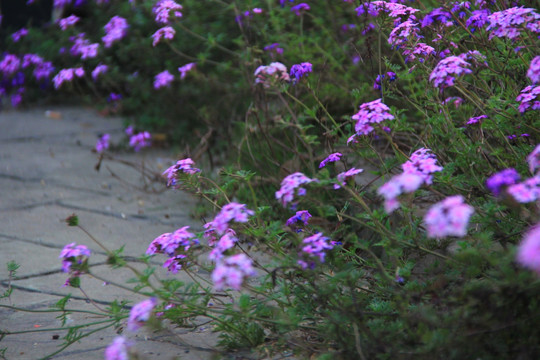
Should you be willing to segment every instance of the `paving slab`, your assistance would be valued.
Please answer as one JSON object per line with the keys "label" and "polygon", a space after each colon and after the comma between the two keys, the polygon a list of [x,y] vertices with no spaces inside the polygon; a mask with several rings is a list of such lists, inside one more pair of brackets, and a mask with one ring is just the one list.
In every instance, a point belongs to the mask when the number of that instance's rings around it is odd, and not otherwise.
{"label": "paving slab", "polygon": [[[139,301],[144,298],[104,283],[103,278],[122,284],[133,275],[126,269],[112,271],[105,264],[106,256],[103,250],[78,228],[68,227],[63,220],[68,216],[76,212],[82,226],[112,250],[124,246],[126,255],[136,258],[143,254],[151,241],[160,234],[188,225],[195,231],[202,230],[202,221],[190,216],[198,200],[179,191],[165,191],[164,183],[143,175],[143,167],[146,174],[159,174],[175,160],[166,150],[149,149],[136,153],[125,150],[114,154],[120,161],[104,160],[99,170],[94,169],[100,157],[93,149],[99,136],[104,133],[110,133],[113,142],[122,140],[124,123],[120,118],[101,117],[94,110],[78,107],[57,107],[0,112],[0,262],[0,293],[10,286],[15,290],[9,298],[0,299],[0,328],[20,332],[16,335],[9,335],[0,341],[0,349],[6,347],[5,359],[39,359],[60,349],[65,330],[26,332],[35,329],[43,330],[60,328],[61,322],[50,308],[66,294],[73,294],[68,306],[73,309],[90,310],[96,306],[105,306],[113,300]],[[217,336],[211,328],[199,327],[192,329],[176,329],[153,332],[144,330],[136,333],[123,332],[126,336],[135,342],[142,359],[205,359],[220,358],[224,355],[216,350]],[[71,242],[87,245],[93,252],[91,257],[92,271],[97,278],[87,276],[82,279],[83,289],[92,301],[77,289],[62,286],[68,275],[60,271],[61,262],[58,257],[62,247]],[[88,336],[51,358],[54,359],[102,359],[105,348],[122,329],[108,328]],[[68,318],[70,324],[80,324],[96,320],[91,314],[75,313]],[[16,261],[20,266],[14,279],[10,279],[6,266],[9,261]],[[153,261],[160,276],[170,276],[160,267],[162,259],[156,257]],[[14,311],[5,305],[16,306],[27,311]],[[186,275],[177,274],[175,278],[188,281]],[[135,267],[140,269],[145,265],[134,262]],[[47,110],[60,114],[51,117]],[[201,271],[200,276],[209,276]]]}

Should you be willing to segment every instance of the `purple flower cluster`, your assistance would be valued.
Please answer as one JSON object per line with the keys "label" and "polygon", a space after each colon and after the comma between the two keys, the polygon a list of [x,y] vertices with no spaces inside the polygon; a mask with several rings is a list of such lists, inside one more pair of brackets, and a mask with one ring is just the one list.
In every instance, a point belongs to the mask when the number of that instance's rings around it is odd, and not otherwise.
{"label": "purple flower cluster", "polygon": [[425,27],[430,26],[435,23],[439,23],[444,26],[448,27],[453,25],[452,18],[452,14],[446,10],[442,8],[436,8],[426,15],[422,21],[421,27]]}
{"label": "purple flower cluster", "polygon": [[527,158],[527,160],[531,173],[536,174],[540,168],[540,144],[535,147],[535,148]]}
{"label": "purple flower cluster", "polygon": [[346,185],[347,180],[364,171],[362,170],[364,169],[358,169],[352,168],[348,170],[337,175],[337,183],[333,185],[333,189],[338,189]]}
{"label": "purple flower cluster", "polygon": [[[277,200],[285,207],[289,203],[293,202],[294,199],[295,195],[300,196],[305,196],[306,190],[301,185],[318,181],[315,179],[311,179],[306,176],[301,172],[297,172],[287,176],[282,180],[280,189],[275,194]],[[293,207],[295,204],[293,203]]]}
{"label": "purple flower cluster", "polygon": [[96,68],[92,71],[91,75],[94,81],[96,81],[99,76],[100,75],[107,72],[108,68],[108,66],[103,64],[100,64],[96,66]]}
{"label": "purple flower cluster", "polygon": [[300,64],[296,64],[291,67],[290,74],[291,77],[295,77],[296,81],[297,81],[301,80],[299,79],[305,76],[306,78],[312,71],[312,64],[308,62],[304,62]]}
{"label": "purple flower cluster", "polygon": [[527,76],[531,81],[534,85],[540,83],[540,56],[536,56],[531,62],[530,66],[527,72]]}
{"label": "purple flower cluster", "polygon": [[411,156],[409,160],[402,164],[403,173],[395,176],[389,181],[380,187],[377,192],[385,198],[384,206],[386,211],[389,213],[400,207],[400,203],[397,199],[401,194],[414,192],[424,184],[430,185],[432,182],[433,174],[442,170],[443,168],[437,164],[437,160],[435,155],[430,153],[429,149],[422,148],[415,151]]}
{"label": "purple flower cluster", "polygon": [[75,36],[69,38],[74,43],[69,52],[74,56],[81,56],[81,59],[95,58],[98,54],[99,43],[92,43],[86,38],[84,33],[81,33]]}
{"label": "purple flower cluster", "polygon": [[519,245],[517,249],[516,257],[516,261],[521,265],[535,272],[540,276],[540,224],[536,224],[536,225],[529,229],[525,235],[522,241]]}
{"label": "purple flower cluster", "polygon": [[319,164],[319,168],[323,168],[324,167],[330,162],[335,162],[340,160],[342,155],[341,153],[337,152],[329,155]]}
{"label": "purple flower cluster", "polygon": [[162,24],[170,24],[170,19],[171,11],[174,18],[178,18],[182,17],[181,11],[183,7],[172,0],[161,0],[153,7],[153,11],[155,15],[155,22]]}
{"label": "purple flower cluster", "polygon": [[152,255],[159,253],[168,255],[169,259],[165,262],[163,266],[173,273],[177,273],[181,268],[182,264],[181,263],[187,256],[186,254],[192,246],[200,244],[198,240],[192,233],[188,231],[189,226],[185,226],[179,229],[178,229],[172,233],[165,233],[159,236],[151,242],[145,254]]}
{"label": "purple flower cluster", "polygon": [[159,29],[152,35],[153,40],[153,44],[154,48],[162,39],[172,40],[177,32],[170,26],[166,26]]}
{"label": "purple flower cluster", "polygon": [[379,75],[377,75],[373,87],[376,90],[381,90],[381,85],[385,79],[388,79],[390,83],[391,82],[395,81],[397,77],[395,73],[390,71],[385,74]]}
{"label": "purple flower cluster", "polygon": [[313,259],[317,259],[321,263],[325,262],[326,251],[331,249],[335,246],[329,242],[330,239],[319,232],[313,235],[303,239],[301,253],[298,255],[304,259],[298,259],[298,264],[304,269],[308,268],[313,269],[316,263]]}
{"label": "purple flower cluster", "polygon": [[[72,271],[71,265],[80,265],[87,261],[91,254],[90,250],[84,245],[76,245],[76,243],[72,243],[65,246],[58,257],[62,259],[62,271],[68,273]],[[75,271],[78,272],[78,270]]]}
{"label": "purple flower cluster", "polygon": [[58,20],[58,24],[62,31],[64,31],[73,26],[78,22],[79,22],[80,18],[74,15],[70,15],[70,16]]}
{"label": "purple flower cluster", "polygon": [[261,83],[266,89],[275,83],[283,81],[290,82],[290,77],[287,70],[287,67],[283,64],[279,62],[273,62],[269,65],[265,66],[260,66],[256,69],[254,73],[255,77],[255,83]]}
{"label": "purple flower cluster", "polygon": [[460,107],[464,100],[460,97],[448,97],[441,103],[444,105],[451,103],[453,103],[456,109],[457,109]]}
{"label": "purple flower cluster", "polygon": [[532,32],[536,33],[540,33],[540,15],[536,13],[535,9],[520,7],[513,7],[502,11],[496,12],[488,16],[489,25],[488,25],[487,30],[491,32],[489,36],[490,39],[494,37],[505,38],[513,40],[517,39],[521,34],[522,30],[527,29]]}
{"label": "purple flower cluster", "polygon": [[372,17],[376,17],[383,11],[388,14],[389,17],[397,18],[402,16],[409,17],[419,10],[414,8],[403,5],[396,2],[378,1],[370,1],[364,3],[360,6],[356,8],[357,16],[360,16],[364,14],[367,14]]}
{"label": "purple flower cluster", "polygon": [[423,63],[428,56],[435,54],[435,49],[432,47],[424,43],[417,43],[413,48],[404,50],[402,54],[406,56],[405,61],[408,62],[416,60],[418,56],[419,62]]}
{"label": "purple flower cluster", "polygon": [[390,108],[383,103],[381,99],[378,99],[371,102],[360,105],[359,112],[352,116],[352,119],[356,121],[355,130],[357,135],[367,135],[373,131],[374,129],[372,125],[381,123],[385,120],[393,120],[394,116],[390,112]]}
{"label": "purple flower cluster", "polygon": [[216,267],[211,276],[216,290],[222,290],[229,287],[235,290],[240,290],[242,285],[247,277],[256,275],[256,272],[252,265],[251,259],[244,254],[237,254],[225,258],[217,263]]}
{"label": "purple flower cluster", "polygon": [[167,70],[164,71],[156,75],[154,81],[154,88],[157,89],[164,87],[169,87],[173,80],[174,80],[174,76]]}
{"label": "purple flower cluster", "polygon": [[129,348],[131,347],[131,343],[127,341],[125,337],[119,336],[114,339],[112,343],[108,345],[105,351],[104,356],[104,360],[129,360]]}
{"label": "purple flower cluster", "polygon": [[28,30],[25,28],[21,28],[21,29],[17,31],[11,35],[13,42],[17,42],[24,37],[28,35]]}
{"label": "purple flower cluster", "polygon": [[248,209],[246,205],[232,202],[223,207],[219,213],[217,214],[212,222],[212,228],[219,234],[224,234],[229,227],[229,223],[232,221],[243,223],[247,222],[249,217],[250,216],[255,215],[253,211]]}
{"label": "purple flower cluster", "polygon": [[21,63],[20,59],[15,55],[7,53],[4,57],[0,63],[0,72],[1,72],[6,76],[10,76],[14,74],[17,70],[19,70]]}
{"label": "purple flower cluster", "polygon": [[467,122],[467,123],[465,124],[470,125],[476,124],[482,122],[480,121],[489,117],[486,115],[481,115],[476,117],[471,117]]}
{"label": "purple flower cluster", "polygon": [[48,79],[51,75],[54,70],[54,68],[51,62],[44,61],[44,59],[39,56],[35,54],[27,54],[23,56],[22,68],[27,68],[33,65],[34,69],[33,74],[36,80],[41,80]]}
{"label": "purple flower cluster", "polygon": [[111,47],[113,43],[117,41],[122,39],[126,34],[129,26],[126,19],[118,16],[114,16],[104,27],[106,35],[101,39],[104,43],[106,48]]}
{"label": "purple flower cluster", "polygon": [[64,82],[70,82],[76,77],[80,78],[84,76],[85,72],[83,68],[79,67],[80,68],[74,68],[62,69],[53,79],[53,81],[55,89],[59,89]]}
{"label": "purple flower cluster", "polygon": [[495,196],[499,196],[504,189],[509,186],[515,184],[520,180],[520,176],[515,169],[509,168],[494,174],[486,180],[486,186]]}
{"label": "purple flower cluster", "polygon": [[440,238],[451,236],[464,237],[467,232],[467,227],[470,217],[474,212],[474,208],[471,206],[464,203],[464,199],[461,195],[449,196],[444,200],[432,206],[428,211],[424,217],[424,221],[427,229],[427,233],[429,237]]}
{"label": "purple flower cluster", "polygon": [[178,68],[178,70],[180,73],[180,79],[184,79],[187,75],[188,72],[190,72],[195,69],[196,65],[196,63],[192,63],[189,63]]}
{"label": "purple flower cluster", "polygon": [[507,188],[507,193],[511,195],[517,202],[522,203],[526,203],[535,202],[540,199],[540,173],[522,182],[511,185]]}
{"label": "purple flower cluster", "polygon": [[401,23],[394,28],[391,32],[388,39],[388,43],[394,46],[399,46],[415,39],[412,38],[420,38],[419,32],[420,30],[418,26],[419,25],[416,21],[412,20],[408,20]]}
{"label": "purple flower cluster", "polygon": [[178,185],[177,177],[182,173],[189,174],[187,175],[192,175],[196,173],[201,171],[200,169],[191,167],[195,164],[191,158],[188,158],[177,161],[176,164],[168,168],[162,175],[165,175],[167,178],[167,186],[171,186],[175,189]]}
{"label": "purple flower cluster", "polygon": [[95,147],[97,152],[100,153],[109,148],[109,143],[110,135],[108,134],[103,134],[98,140]]}
{"label": "purple flower cluster", "polygon": [[470,17],[469,17],[466,22],[466,26],[471,29],[471,32],[477,31],[476,30],[484,27],[488,22],[488,18],[491,13],[491,11],[487,9],[479,9],[481,10],[476,10],[472,12]]}
{"label": "purple flower cluster", "polygon": [[439,62],[430,75],[429,80],[432,81],[434,86],[443,89],[454,85],[456,78],[462,75],[472,73],[472,71],[468,68],[471,64],[467,62],[461,58],[457,56],[449,56]]}
{"label": "purple flower cluster", "polygon": [[283,48],[281,48],[279,43],[275,43],[268,45],[263,48],[264,51],[268,52],[271,56],[273,58],[277,55],[283,55]]}
{"label": "purple flower cluster", "polygon": [[291,11],[295,13],[296,16],[300,16],[304,14],[303,13],[309,10],[310,10],[310,6],[306,3],[301,3],[292,7],[291,6]]}
{"label": "purple flower cluster", "polygon": [[129,144],[132,148],[133,147],[136,152],[140,151],[141,149],[145,147],[149,147],[151,144],[151,135],[149,132],[145,131],[137,134],[135,134],[130,137]]}
{"label": "purple flower cluster", "polygon": [[137,331],[141,327],[149,320],[152,314],[153,310],[157,304],[157,300],[154,298],[150,298],[139,303],[133,306],[130,312],[127,325],[128,330],[133,331]]}
{"label": "purple flower cluster", "polygon": [[540,110],[540,101],[539,97],[540,93],[540,86],[531,85],[524,88],[516,98],[516,101],[520,102],[519,108],[518,108],[521,113],[524,113],[530,110]]}
{"label": "purple flower cluster", "polygon": [[307,210],[300,210],[302,211],[297,211],[295,215],[291,217],[286,221],[286,225],[290,227],[295,227],[297,223],[302,223],[303,225],[307,225],[309,220],[312,216]]}

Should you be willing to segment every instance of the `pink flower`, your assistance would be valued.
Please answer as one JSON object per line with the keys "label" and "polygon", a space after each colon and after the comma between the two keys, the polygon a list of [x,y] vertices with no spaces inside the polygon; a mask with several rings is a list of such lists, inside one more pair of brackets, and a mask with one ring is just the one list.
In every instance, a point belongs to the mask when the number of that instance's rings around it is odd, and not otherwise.
{"label": "pink flower", "polygon": [[461,58],[457,56],[449,56],[439,62],[432,72],[429,78],[433,85],[442,89],[448,87],[453,86],[457,77],[468,74],[473,72],[468,68],[472,65]]}
{"label": "pink flower", "polygon": [[196,63],[189,63],[177,69],[180,73],[180,78],[183,79],[185,78],[188,72],[192,71],[196,67]]}
{"label": "pink flower", "polygon": [[442,238],[448,236],[453,236],[462,237],[466,235],[467,231],[466,229],[469,221],[470,216],[474,213],[474,208],[471,206],[464,203],[464,199],[461,195],[449,196],[444,200],[432,206],[428,211],[424,217],[424,221],[426,225],[428,237]]}
{"label": "pink flower", "polygon": [[177,178],[180,173],[184,173],[190,175],[200,172],[200,169],[191,167],[195,164],[191,158],[187,158],[185,159],[179,160],[176,164],[170,167],[161,175],[167,175],[167,186],[173,186],[173,188],[177,187],[178,183],[177,182]]}
{"label": "pink flower", "polygon": [[387,213],[390,213],[399,208],[400,204],[397,198],[404,193],[410,193],[416,191],[425,181],[424,177],[419,174],[410,172],[405,172],[401,174],[394,176],[391,180],[387,182],[378,189],[377,193],[385,198],[384,206]]}
{"label": "pink flower", "polygon": [[233,221],[238,222],[244,223],[248,221],[249,216],[255,215],[253,211],[248,209],[246,205],[232,202],[223,207],[213,220],[213,228],[220,234],[224,234],[229,227],[229,222]]}
{"label": "pink flower", "polygon": [[313,182],[317,182],[317,179],[311,179],[306,176],[303,173],[297,172],[287,176],[282,180],[281,184],[281,188],[275,194],[277,200],[284,206],[293,201],[295,194],[299,196],[305,195],[306,191],[301,185]]}
{"label": "pink flower", "polygon": [[176,32],[172,27],[168,26],[167,26],[157,30],[152,36],[153,40],[153,46],[155,47],[160,41],[162,39],[172,40],[174,37]]}
{"label": "pink flower", "polygon": [[530,229],[525,235],[522,241],[517,249],[516,257],[516,261],[523,266],[535,272],[540,276],[540,222]]}
{"label": "pink flower", "polygon": [[157,301],[154,297],[143,301],[133,306],[130,312],[128,320],[127,327],[130,331],[137,331],[141,327],[149,320],[152,314],[153,309],[157,305]]}
{"label": "pink flower", "polygon": [[363,172],[363,169],[358,169],[352,168],[344,172],[343,172],[337,175],[337,183],[333,185],[333,189],[338,189],[345,185],[348,179],[351,178],[360,173]]}
{"label": "pink flower", "polygon": [[534,202],[540,199],[540,173],[533,177],[526,180],[520,183],[515,184],[511,185],[507,188],[507,193],[511,195],[515,200],[521,203],[525,203]]}
{"label": "pink flower", "polygon": [[131,345],[126,339],[126,338],[122,336],[117,336],[110,345],[106,348],[104,356],[105,360],[129,360],[129,348]]}
{"label": "pink flower", "polygon": [[393,120],[394,116],[390,112],[390,108],[383,103],[382,104],[381,98],[367,103],[360,105],[359,112],[352,116],[352,120],[356,120],[355,128],[356,134],[361,135],[367,135],[375,129],[370,125],[380,123],[386,120]]}
{"label": "pink flower", "polygon": [[153,11],[155,15],[155,22],[163,24],[169,24],[170,20],[171,12],[173,17],[178,18],[182,17],[181,9],[182,11],[182,6],[171,0],[161,0],[154,6]]}
{"label": "pink flower", "polygon": [[421,176],[424,180],[427,185],[429,185],[432,183],[433,173],[442,171],[443,167],[437,165],[437,159],[435,155],[431,153],[431,149],[420,148],[411,155],[409,160],[402,164],[402,168],[405,173],[412,173]]}
{"label": "pink flower", "polygon": [[283,64],[279,62],[274,62],[269,65],[265,66],[259,66],[255,71],[255,83],[261,83],[266,89],[272,85],[281,81],[290,81],[290,77],[287,71],[287,67]]}
{"label": "pink flower", "polygon": [[236,254],[219,261],[212,273],[212,279],[216,290],[222,290],[227,287],[233,288],[235,290],[240,290],[243,283],[247,277],[257,275],[252,265],[251,259],[244,254]]}

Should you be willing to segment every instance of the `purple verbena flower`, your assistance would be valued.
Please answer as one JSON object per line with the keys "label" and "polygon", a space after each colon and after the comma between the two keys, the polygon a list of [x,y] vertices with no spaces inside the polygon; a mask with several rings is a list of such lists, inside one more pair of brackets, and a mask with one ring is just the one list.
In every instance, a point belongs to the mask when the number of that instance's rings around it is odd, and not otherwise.
{"label": "purple verbena flower", "polygon": [[193,63],[189,63],[178,68],[178,70],[180,73],[180,79],[184,79],[186,77],[187,73],[195,69],[196,65],[196,63],[192,62]]}
{"label": "purple verbena flower", "polygon": [[474,212],[474,208],[471,206],[464,203],[464,198],[460,195],[456,195],[448,197],[442,201],[432,206],[428,211],[424,217],[424,221],[426,225],[428,237],[441,238],[448,236],[453,236],[462,237],[466,235],[468,222],[470,217]]}
{"label": "purple verbena flower", "polygon": [[191,158],[185,158],[187,159],[178,160],[175,165],[171,166],[161,174],[167,176],[167,186],[172,186],[173,188],[177,188],[179,184],[177,179],[181,173],[186,173],[184,174],[192,175],[196,173],[201,171],[200,169],[192,167],[195,164]]}
{"label": "purple verbena flower", "polygon": [[301,196],[305,195],[306,191],[301,185],[313,182],[317,182],[318,180],[309,178],[300,172],[297,172],[287,176],[282,180],[280,190],[276,191],[275,195],[277,200],[284,206],[287,206],[287,204],[293,202],[295,195]]}
{"label": "purple verbena flower", "polygon": [[507,193],[511,195],[517,202],[522,203],[526,203],[535,202],[540,199],[540,174],[536,174],[535,176],[524,181],[520,183],[514,184],[507,187]]}
{"label": "purple verbena flower", "polygon": [[183,17],[181,12],[182,6],[171,0],[161,0],[153,7],[153,11],[155,15],[155,22],[162,24],[170,24],[170,19],[171,13],[172,11],[172,17],[177,18]]}
{"label": "purple verbena flower", "polygon": [[94,81],[96,81],[100,74],[106,73],[108,69],[108,66],[100,63],[100,64],[96,66],[96,68],[92,71],[91,75]]}
{"label": "purple verbena flower", "polygon": [[462,75],[472,73],[472,71],[468,67],[472,64],[470,64],[461,58],[457,56],[449,56],[439,62],[430,75],[429,80],[434,83],[432,84],[436,87],[443,89],[454,85],[456,78]]}
{"label": "purple verbena flower", "polygon": [[419,59],[419,62],[424,62],[427,57],[431,55],[435,55],[435,49],[432,47],[424,43],[418,43],[411,49],[405,49],[402,54],[406,56],[405,61],[408,62],[415,60],[418,55]]}
{"label": "purple verbena flower", "polygon": [[28,30],[25,28],[21,28],[21,29],[17,31],[11,35],[13,42],[17,42],[22,38],[28,35]]}
{"label": "purple verbena flower", "polygon": [[492,175],[486,181],[486,186],[495,196],[499,196],[504,188],[517,183],[520,179],[520,176],[514,168],[508,168]]}
{"label": "purple verbena flower", "polygon": [[54,0],[53,6],[58,9],[61,8],[63,8],[70,5],[72,2],[72,0]]}
{"label": "purple verbena flower", "polygon": [[59,89],[62,84],[67,81],[67,82],[71,82],[74,78],[75,77],[80,77],[84,76],[85,73],[83,68],[79,68],[69,68],[60,70],[60,72],[53,78],[54,88]]}
{"label": "purple verbena flower", "polygon": [[384,205],[386,213],[390,213],[399,208],[400,204],[397,198],[404,193],[410,193],[416,191],[424,182],[424,177],[416,173],[409,173],[405,172],[395,176],[390,180],[381,186],[377,191],[379,195],[383,196],[385,200]]}
{"label": "purple verbena flower", "polygon": [[157,304],[157,299],[151,298],[138,303],[133,306],[130,312],[127,325],[128,330],[132,331],[136,331],[141,327],[150,319],[153,310]]}
{"label": "purple verbena flower", "polygon": [[114,16],[104,27],[106,35],[101,39],[104,43],[106,48],[111,47],[113,43],[117,41],[122,39],[126,34],[129,26],[126,19],[119,16]]}
{"label": "purple verbena flower", "polygon": [[291,67],[290,74],[291,77],[295,77],[297,82],[301,78],[305,76],[307,77],[310,72],[311,74],[312,70],[312,64],[308,62],[304,62],[300,64],[296,64]]}
{"label": "purple verbena flower", "polygon": [[537,273],[537,275],[540,275],[540,224],[536,224],[536,225],[529,229],[524,236],[522,241],[518,246],[516,254],[516,261],[521,265]]}
{"label": "purple verbena flower", "polygon": [[471,32],[477,31],[476,30],[484,27],[488,21],[488,17],[491,13],[491,11],[487,9],[482,9],[480,10],[476,10],[472,12],[471,16],[467,19],[466,24],[467,27],[470,28]]}
{"label": "purple verbena flower", "polygon": [[362,170],[364,169],[358,169],[352,168],[348,170],[337,175],[337,182],[333,186],[334,189],[338,189],[346,185],[347,180],[364,171]]}
{"label": "purple verbena flower", "polygon": [[516,101],[520,102],[519,108],[518,108],[521,113],[524,113],[530,110],[540,110],[540,99],[538,98],[540,94],[540,86],[531,85],[524,88],[516,98]]}
{"label": "purple verbena flower", "polygon": [[216,290],[222,290],[228,287],[238,291],[247,277],[257,275],[252,265],[251,259],[244,254],[237,254],[224,258],[217,263],[216,267],[212,273],[212,280]]}
{"label": "purple verbena flower", "polygon": [[80,18],[74,15],[70,15],[70,16],[58,20],[58,24],[60,28],[64,31],[73,26],[80,20]]}
{"label": "purple verbena flower", "polygon": [[534,9],[521,7],[508,8],[502,11],[496,12],[488,16],[489,25],[486,30],[491,31],[489,38],[490,39],[494,37],[505,38],[516,40],[521,34],[522,30],[527,29],[535,33],[540,33],[540,15],[536,13]]}
{"label": "purple verbena flower", "polygon": [[422,21],[421,27],[431,26],[434,22],[438,22],[447,27],[453,25],[452,18],[452,14],[442,8],[436,8],[426,15]]}
{"label": "purple verbena flower", "polygon": [[409,160],[402,164],[402,168],[405,173],[412,173],[420,176],[424,178],[425,183],[429,185],[432,183],[433,173],[442,171],[443,167],[437,165],[437,159],[435,154],[432,154],[430,149],[420,148],[411,155]]}
{"label": "purple verbena flower", "polygon": [[307,210],[300,210],[302,211],[297,211],[295,215],[291,217],[286,221],[286,225],[292,227],[298,223],[302,223],[303,225],[307,225],[309,220],[312,216]]}
{"label": "purple verbena flower", "polygon": [[263,50],[269,52],[272,57],[272,58],[277,55],[282,55],[284,50],[279,45],[281,44],[277,43],[273,43],[264,47]]}
{"label": "purple verbena flower", "polygon": [[485,119],[489,117],[486,115],[482,115],[475,117],[471,117],[467,122],[466,124],[468,125],[472,125],[475,124],[480,123],[482,119]]}
{"label": "purple verbena flower", "polygon": [[58,257],[62,259],[62,271],[68,273],[72,271],[71,265],[80,265],[87,261],[91,254],[90,250],[84,245],[76,245],[76,243],[72,243],[65,246]]}
{"label": "purple verbena flower", "polygon": [[167,70],[164,71],[156,75],[154,81],[154,88],[157,89],[164,87],[170,87],[170,85],[174,79],[174,76]]}
{"label": "purple verbena flower", "polygon": [[319,232],[307,238],[303,239],[301,253],[299,254],[301,257],[309,259],[309,263],[303,260],[298,261],[299,265],[304,269],[308,268],[308,267],[312,268],[315,264],[311,258],[317,258],[321,264],[325,261],[326,252],[334,247],[329,241],[330,239]]}
{"label": "purple verbena flower", "polygon": [[105,351],[104,358],[106,360],[129,360],[129,349],[131,345],[126,339],[126,338],[122,336],[117,336],[110,345],[108,345]]}
{"label": "purple verbena flower", "polygon": [[528,155],[527,160],[531,173],[536,174],[536,173],[540,167],[540,144],[536,146],[536,148]]}
{"label": "purple verbena flower", "polygon": [[340,160],[342,155],[341,153],[337,152],[329,155],[320,163],[319,168],[323,168],[324,167],[330,162],[335,162]]}
{"label": "purple verbena flower", "polygon": [[253,211],[248,209],[246,205],[232,202],[223,207],[219,213],[215,217],[213,221],[213,226],[219,235],[225,233],[229,226],[229,222],[233,221],[238,222],[244,223],[248,221],[249,216],[255,215]]}
{"label": "purple verbena flower", "polygon": [[151,135],[149,132],[145,131],[140,133],[139,133],[130,137],[129,145],[135,149],[136,153],[144,147],[149,147],[151,144]]}
{"label": "purple verbena flower", "polygon": [[273,62],[269,65],[265,66],[260,66],[256,69],[254,73],[255,77],[255,83],[261,83],[265,88],[269,88],[272,84],[278,83],[282,81],[290,82],[290,77],[288,73],[285,65],[279,62]]}
{"label": "purple verbena flower", "polygon": [[388,14],[388,16],[395,18],[402,16],[409,18],[412,15],[419,10],[414,8],[403,5],[396,2],[378,1],[370,1],[364,3],[360,6],[356,8],[357,16],[360,16],[364,14],[367,14],[372,17],[376,17],[383,11]]}
{"label": "purple verbena flower", "polygon": [[152,35],[153,40],[153,44],[154,48],[162,39],[172,40],[174,37],[176,32],[173,27],[168,26],[166,26],[159,29]]}
{"label": "purple verbena flower", "polygon": [[95,147],[97,152],[100,153],[109,148],[109,143],[110,135],[108,134],[103,134],[98,140]]}
{"label": "purple verbena flower", "polygon": [[4,57],[0,63],[0,72],[2,72],[5,76],[9,76],[15,73],[19,69],[21,65],[21,61],[20,60],[17,56],[12,54],[6,53]]}
{"label": "purple verbena flower", "polygon": [[453,103],[456,109],[460,107],[464,100],[460,97],[448,97],[441,103],[444,105],[451,103]]}
{"label": "purple verbena flower", "polygon": [[531,81],[534,84],[540,83],[540,56],[536,56],[531,62],[530,66],[527,72],[527,76]]}
{"label": "purple verbena flower", "polygon": [[301,3],[292,7],[291,6],[291,11],[293,11],[297,17],[303,15],[304,12],[310,10],[310,6],[306,3]]}
{"label": "purple verbena flower", "polygon": [[145,254],[152,255],[162,253],[172,257],[176,255],[178,251],[186,252],[194,245],[200,244],[198,240],[192,232],[188,232],[189,226],[185,226],[179,229],[178,229],[172,233],[165,233],[159,236],[151,242]]}
{"label": "purple verbena flower", "polygon": [[412,38],[420,38],[419,32],[418,23],[413,20],[408,20],[401,23],[394,28],[391,32],[388,39],[388,43],[394,46],[398,46],[409,41],[416,40]]}
{"label": "purple verbena flower", "polygon": [[355,128],[356,134],[363,135],[367,135],[375,129],[371,125],[380,123],[385,120],[393,120],[394,116],[390,112],[390,108],[383,103],[381,99],[378,99],[371,102],[362,104],[359,108],[359,112],[352,116],[352,120],[356,120]]}

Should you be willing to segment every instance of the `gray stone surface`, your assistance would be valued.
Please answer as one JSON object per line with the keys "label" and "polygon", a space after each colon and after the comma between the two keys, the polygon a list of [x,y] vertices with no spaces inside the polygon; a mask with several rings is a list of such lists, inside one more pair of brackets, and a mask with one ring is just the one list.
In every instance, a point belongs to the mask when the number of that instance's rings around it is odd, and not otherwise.
{"label": "gray stone surface", "polygon": [[[110,132],[113,142],[122,139],[122,120],[117,118],[103,118],[91,110],[80,108],[41,109],[0,113],[0,248],[0,292],[5,291],[9,283],[16,289],[10,298],[0,299],[0,305],[16,306],[33,312],[26,312],[0,307],[0,328],[12,331],[44,330],[60,327],[57,313],[45,312],[65,294],[72,293],[71,308],[93,311],[93,306],[79,290],[62,286],[68,275],[60,271],[59,253],[66,244],[73,242],[89,246],[93,252],[91,259],[92,271],[97,275],[121,283],[132,276],[127,270],[113,271],[104,264],[105,254],[90,238],[77,228],[67,226],[63,220],[74,212],[80,217],[80,224],[112,250],[125,245],[125,255],[137,257],[144,253],[150,242],[159,235],[189,224],[198,231],[202,223],[189,217],[197,200],[179,192],[166,191],[163,184],[144,181],[140,169],[118,162],[104,161],[99,172],[94,169],[99,154],[92,152],[99,134]],[[201,327],[193,330],[177,329],[171,331],[124,333],[135,342],[140,354],[147,359],[207,359],[216,356],[217,335],[208,328]],[[7,347],[5,354],[6,359],[38,359],[57,350],[65,331],[57,330],[9,335],[0,341],[0,349]],[[104,350],[117,334],[114,329],[109,328],[83,339],[57,355],[52,359],[102,359]],[[142,298],[110,285],[104,285],[102,280],[86,276],[82,279],[83,289],[100,306],[105,306],[109,301],[127,299],[135,303]],[[137,154],[125,151],[115,155],[128,162],[144,165],[145,169],[158,173],[171,164],[174,159],[165,151],[150,149]],[[68,324],[80,324],[95,320],[91,314],[73,313],[68,320]],[[10,283],[6,263],[13,260],[20,264],[16,279]],[[58,111],[63,117],[56,119],[45,116],[45,110]]]}

